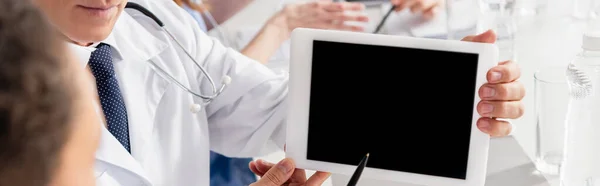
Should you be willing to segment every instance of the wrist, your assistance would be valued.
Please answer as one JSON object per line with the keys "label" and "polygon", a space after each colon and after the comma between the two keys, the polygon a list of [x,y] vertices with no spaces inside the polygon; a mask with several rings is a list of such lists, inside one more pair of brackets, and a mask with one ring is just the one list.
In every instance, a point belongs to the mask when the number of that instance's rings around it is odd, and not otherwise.
{"label": "wrist", "polygon": [[281,11],[276,14],[265,24],[265,28],[268,29],[276,30],[278,34],[277,33],[278,38],[284,39],[284,40],[288,38],[291,33],[292,29],[290,29],[290,27],[288,23],[288,18],[286,14],[282,11]]}

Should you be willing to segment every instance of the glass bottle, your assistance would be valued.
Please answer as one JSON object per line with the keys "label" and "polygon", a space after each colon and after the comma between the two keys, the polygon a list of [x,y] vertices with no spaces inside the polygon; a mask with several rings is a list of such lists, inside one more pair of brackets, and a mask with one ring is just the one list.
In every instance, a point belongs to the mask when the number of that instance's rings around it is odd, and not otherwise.
{"label": "glass bottle", "polygon": [[600,186],[600,34],[586,34],[583,39],[582,51],[577,56],[568,66],[567,71],[567,76],[569,85],[570,97],[566,120],[567,121],[565,139],[565,153],[561,173],[561,186]]}

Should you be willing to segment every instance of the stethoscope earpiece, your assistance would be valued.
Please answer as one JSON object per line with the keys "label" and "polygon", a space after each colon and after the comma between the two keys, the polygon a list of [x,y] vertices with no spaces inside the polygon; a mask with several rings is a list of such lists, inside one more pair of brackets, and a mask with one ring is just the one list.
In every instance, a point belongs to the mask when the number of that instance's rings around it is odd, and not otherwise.
{"label": "stethoscope earpiece", "polygon": [[201,111],[202,109],[201,105],[199,104],[193,103],[195,104],[191,104],[190,107],[190,111],[195,114]]}
{"label": "stethoscope earpiece", "polygon": [[232,80],[230,76],[225,75],[225,76],[222,77],[222,81],[221,79],[222,84],[227,85],[229,85],[230,84]]}

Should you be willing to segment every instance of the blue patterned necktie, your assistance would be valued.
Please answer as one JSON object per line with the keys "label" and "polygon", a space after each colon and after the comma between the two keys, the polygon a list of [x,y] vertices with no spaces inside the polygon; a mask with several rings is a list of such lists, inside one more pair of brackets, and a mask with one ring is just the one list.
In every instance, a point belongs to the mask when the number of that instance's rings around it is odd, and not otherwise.
{"label": "blue patterned necktie", "polygon": [[97,49],[92,53],[88,64],[95,78],[99,97],[106,119],[108,129],[124,147],[130,153],[129,133],[127,111],[119,86],[113,65],[110,45],[102,43],[96,47]]}

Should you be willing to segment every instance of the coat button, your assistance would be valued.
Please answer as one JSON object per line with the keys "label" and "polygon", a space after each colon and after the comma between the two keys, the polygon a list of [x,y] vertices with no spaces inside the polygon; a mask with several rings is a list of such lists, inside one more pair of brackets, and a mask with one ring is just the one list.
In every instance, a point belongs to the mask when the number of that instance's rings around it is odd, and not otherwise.
{"label": "coat button", "polygon": [[190,112],[194,113],[195,114],[201,111],[202,108],[200,104],[191,104],[190,107]]}

